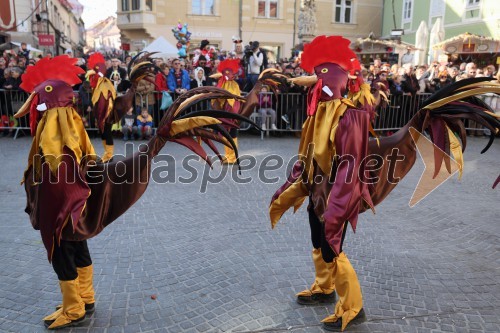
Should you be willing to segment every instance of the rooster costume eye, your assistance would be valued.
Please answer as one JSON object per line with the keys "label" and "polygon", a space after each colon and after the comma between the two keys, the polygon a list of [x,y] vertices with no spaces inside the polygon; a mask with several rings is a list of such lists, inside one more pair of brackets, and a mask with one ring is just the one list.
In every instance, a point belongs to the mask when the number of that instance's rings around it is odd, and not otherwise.
{"label": "rooster costume eye", "polygon": [[45,88],[45,91],[49,93],[53,91],[53,87],[51,85],[47,85]]}
{"label": "rooster costume eye", "polygon": [[327,73],[328,72],[328,68],[323,68],[322,70],[321,68],[321,73]]}

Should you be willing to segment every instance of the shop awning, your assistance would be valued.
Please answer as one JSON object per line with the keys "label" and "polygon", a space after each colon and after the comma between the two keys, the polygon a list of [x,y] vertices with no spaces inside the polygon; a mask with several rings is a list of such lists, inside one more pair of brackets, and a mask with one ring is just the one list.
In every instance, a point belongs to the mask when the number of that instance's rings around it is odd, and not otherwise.
{"label": "shop awning", "polygon": [[500,51],[500,40],[491,37],[481,36],[469,33],[464,33],[448,39],[438,44],[434,45],[433,49],[440,49],[449,54],[474,53],[496,53]]}
{"label": "shop awning", "polygon": [[351,49],[358,53],[363,54],[367,54],[384,53],[398,51],[406,51],[408,48],[413,51],[421,49],[416,48],[415,45],[401,41],[387,40],[373,39],[369,37],[367,38],[359,38],[351,45]]}

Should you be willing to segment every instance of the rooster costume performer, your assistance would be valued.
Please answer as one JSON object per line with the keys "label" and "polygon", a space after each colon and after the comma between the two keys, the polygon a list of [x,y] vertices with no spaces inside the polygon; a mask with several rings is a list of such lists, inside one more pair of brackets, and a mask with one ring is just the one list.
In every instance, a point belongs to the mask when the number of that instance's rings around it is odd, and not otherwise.
{"label": "rooster costume performer", "polygon": [[21,88],[32,94],[15,116],[21,117],[29,113],[31,132],[34,136],[23,181],[27,197],[26,211],[34,228],[40,231],[47,255],[59,279],[62,296],[62,305],[52,314],[44,318],[45,324],[50,330],[80,324],[87,314],[93,311],[95,302],[92,278],[92,263],[86,241],[100,232],[129,209],[144,193],[149,182],[151,161],[168,141],[176,142],[187,147],[209,163],[211,162],[203,148],[192,137],[198,136],[220,157],[213,140],[235,148],[233,141],[223,126],[233,126],[227,120],[250,121],[240,115],[219,111],[203,111],[185,114],[194,103],[212,99],[228,99],[241,100],[241,98],[215,87],[203,87],[191,90],[178,98],[166,112],[159,125],[156,135],[134,155],[118,162],[102,163],[96,156],[81,119],[75,109],[72,85],[80,82],[78,75],[84,71],[75,65],[77,60],[64,55],[50,59],[45,57],[34,66],[29,67],[23,77]]}
{"label": "rooster costume performer", "polygon": [[114,151],[114,146],[112,134],[112,124],[119,122],[120,118],[113,112],[114,104],[116,97],[116,91],[112,82],[105,76],[106,70],[104,56],[100,53],[96,52],[91,55],[88,60],[88,66],[89,70],[85,76],[89,79],[92,90],[92,101],[94,117],[96,118],[98,128],[101,134],[102,143],[104,148],[104,153],[102,157],[102,162],[107,162],[112,159]]}
{"label": "rooster costume performer", "polygon": [[[225,90],[235,95],[240,96],[241,92],[238,84],[235,80],[240,68],[240,59],[228,59],[221,62],[218,67],[218,73],[211,75],[211,78],[218,79],[217,87]],[[222,110],[234,113],[238,113],[242,103],[238,100],[230,99],[224,100],[216,100],[212,102],[212,107],[218,110]],[[229,164],[233,164],[237,162],[235,151],[225,145],[225,156],[224,163]],[[232,127],[229,132],[235,143],[236,147],[238,147],[238,143],[237,139],[238,129],[237,127]]]}
{"label": "rooster costume performer", "polygon": [[[474,119],[492,131],[487,149],[500,129],[500,121],[490,108],[473,95],[485,93],[500,93],[500,83],[490,82],[488,78],[463,80],[447,87],[429,98],[409,123],[391,137],[369,141],[368,136],[371,126],[373,99],[369,86],[363,83],[359,74],[359,64],[349,46],[349,40],[336,36],[319,36],[306,46],[302,55],[302,68],[315,75],[291,80],[296,84],[311,86],[308,96],[307,118],[304,124],[299,149],[299,161],[295,164],[287,181],[273,196],[269,210],[273,228],[287,209],[294,207],[295,212],[309,196],[309,216],[316,278],[311,288],[298,294],[297,301],[301,304],[331,303],[335,301],[335,290],[339,298],[333,314],[323,320],[325,330],[340,331],[365,320],[360,284],[356,274],[342,248],[348,224],[355,230],[359,214],[379,204],[398,184],[389,180],[401,180],[416,162],[416,144],[410,134],[410,127],[422,133],[429,130],[433,143],[446,153],[451,153],[459,165],[463,167],[462,150],[454,132],[458,132],[465,148],[465,131],[462,118]],[[362,162],[366,156],[374,154],[388,161],[394,148],[405,156],[405,162],[397,164],[393,170],[387,162],[376,170],[368,170]],[[435,153],[436,175],[444,159],[442,154]],[[367,179],[379,179],[374,185],[362,181],[358,175],[365,175]]]}

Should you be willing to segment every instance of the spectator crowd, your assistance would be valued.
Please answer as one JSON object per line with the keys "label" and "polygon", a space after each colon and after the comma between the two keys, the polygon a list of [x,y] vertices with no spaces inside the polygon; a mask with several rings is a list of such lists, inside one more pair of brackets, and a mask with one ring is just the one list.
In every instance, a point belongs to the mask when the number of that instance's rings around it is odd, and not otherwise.
{"label": "spectator crowd", "polygon": [[[125,140],[137,138],[149,138],[162,115],[161,105],[164,93],[170,94],[173,99],[188,90],[203,86],[214,86],[218,83],[210,76],[216,73],[219,63],[226,59],[241,59],[241,67],[236,78],[241,90],[247,92],[252,88],[261,72],[266,68],[275,68],[290,77],[305,75],[300,65],[300,57],[284,58],[276,62],[269,62],[265,49],[260,48],[259,42],[251,42],[244,49],[240,41],[235,41],[235,50],[230,52],[217,50],[209,45],[209,41],[202,41],[201,45],[187,58],[158,58],[154,60],[159,70],[155,77],[154,83],[142,79],[137,88],[136,109],[124,117],[120,123],[114,125],[114,130],[122,133]],[[470,77],[498,77],[497,71],[494,65],[478,66],[473,62],[456,65],[433,62],[427,65],[414,66],[409,63],[402,65],[384,63],[379,59],[373,59],[369,66],[362,66],[362,74],[365,81],[373,86],[383,86],[391,96],[410,96],[433,93],[454,82]],[[42,56],[32,57],[24,42],[16,53],[5,50],[0,58],[0,114],[2,118],[0,128],[4,135],[8,135],[17,124],[13,118],[14,110],[25,99],[25,95],[20,89],[21,77],[26,68],[35,64]],[[132,58],[129,54],[121,59],[109,53],[106,57],[106,75],[113,83],[118,93],[124,93],[130,86],[127,74],[127,68]],[[270,117],[271,123],[262,123],[263,127],[276,130],[276,112],[275,101],[268,89],[263,88],[258,111],[262,119]],[[90,86],[82,75],[83,84],[75,87],[78,94],[80,112],[86,126],[91,126],[93,121],[91,110]],[[296,105],[288,110],[283,110],[279,116],[289,127],[291,112],[304,112]],[[289,92],[306,94],[304,88],[292,87]],[[86,70],[86,56],[78,59],[78,65]],[[52,53],[46,53],[45,57],[52,57]]]}

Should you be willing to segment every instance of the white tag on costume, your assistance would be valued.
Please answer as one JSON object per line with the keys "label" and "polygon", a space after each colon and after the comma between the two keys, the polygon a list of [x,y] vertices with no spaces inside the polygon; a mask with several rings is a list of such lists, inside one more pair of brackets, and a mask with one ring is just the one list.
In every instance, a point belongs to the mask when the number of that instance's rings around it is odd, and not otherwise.
{"label": "white tag on costume", "polygon": [[229,80],[228,76],[225,76],[225,80],[228,81],[229,81]]}
{"label": "white tag on costume", "polygon": [[98,72],[98,74],[100,77],[104,77],[104,75],[100,72]]}
{"label": "white tag on costume", "polygon": [[333,92],[331,90],[328,86],[323,86],[322,90],[331,97],[332,95],[333,97]]}
{"label": "white tag on costume", "polygon": [[43,104],[38,104],[36,108],[39,111],[46,111],[47,109],[47,107],[45,103],[41,103]]}

